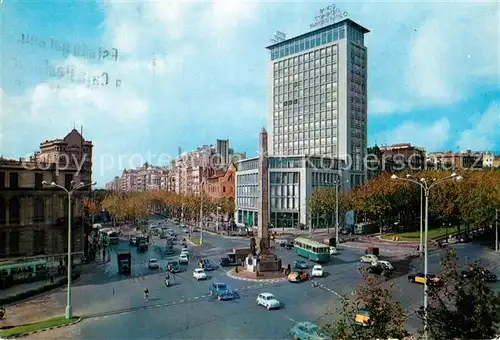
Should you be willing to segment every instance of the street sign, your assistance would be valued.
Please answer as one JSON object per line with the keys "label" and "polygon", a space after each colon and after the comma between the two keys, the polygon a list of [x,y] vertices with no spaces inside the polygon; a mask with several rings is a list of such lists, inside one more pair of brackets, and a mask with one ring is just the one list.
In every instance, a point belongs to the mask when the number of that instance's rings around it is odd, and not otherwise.
{"label": "street sign", "polygon": [[348,13],[339,9],[335,4],[333,4],[326,7],[320,9],[318,14],[315,18],[315,20],[311,25],[310,23],[310,28],[322,27],[323,26],[334,23],[335,21],[343,19],[347,17]]}

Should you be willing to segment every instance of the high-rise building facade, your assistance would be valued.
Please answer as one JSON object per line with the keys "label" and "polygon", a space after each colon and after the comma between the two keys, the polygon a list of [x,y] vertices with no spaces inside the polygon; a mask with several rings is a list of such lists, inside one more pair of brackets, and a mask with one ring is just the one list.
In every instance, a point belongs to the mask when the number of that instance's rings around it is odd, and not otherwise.
{"label": "high-rise building facade", "polygon": [[347,178],[353,187],[363,183],[366,177],[366,170],[363,163],[367,147],[367,50],[364,44],[364,35],[370,31],[349,19],[341,21],[266,47],[270,50],[271,58],[269,65],[269,154],[286,156],[299,155],[325,155],[344,159],[348,169]]}

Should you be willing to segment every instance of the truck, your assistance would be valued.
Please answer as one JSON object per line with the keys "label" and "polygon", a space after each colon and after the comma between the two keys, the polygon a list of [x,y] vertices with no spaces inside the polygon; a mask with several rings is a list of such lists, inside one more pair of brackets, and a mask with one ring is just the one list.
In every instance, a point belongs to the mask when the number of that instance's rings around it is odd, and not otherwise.
{"label": "truck", "polygon": [[118,253],[117,256],[118,268],[119,274],[123,274],[130,275],[131,273],[131,255],[130,251],[125,253]]}
{"label": "truck", "polygon": [[148,250],[148,246],[146,240],[146,238],[142,236],[138,237],[136,239],[137,250],[140,252],[145,252]]}
{"label": "truck", "polygon": [[220,266],[224,267],[227,266],[232,266],[241,265],[245,260],[247,256],[251,253],[250,248],[246,247],[241,247],[237,248],[233,248],[233,252],[229,253],[227,253],[223,258],[222,256],[219,262]]}

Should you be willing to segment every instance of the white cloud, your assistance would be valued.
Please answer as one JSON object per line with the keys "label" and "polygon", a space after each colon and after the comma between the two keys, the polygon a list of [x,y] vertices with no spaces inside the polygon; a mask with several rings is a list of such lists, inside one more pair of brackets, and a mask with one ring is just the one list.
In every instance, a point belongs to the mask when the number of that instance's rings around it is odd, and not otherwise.
{"label": "white cloud", "polygon": [[409,52],[409,61],[406,76],[406,84],[410,92],[416,100],[434,104],[449,104],[464,98],[479,79],[497,80],[500,75],[500,51],[499,8],[498,3],[475,3],[447,3],[434,5],[428,17],[418,26]]}
{"label": "white cloud", "polygon": [[[105,18],[103,22],[104,33],[97,45],[106,48],[118,48],[120,61],[94,63],[73,57],[62,60],[52,60],[55,66],[74,68],[78,74],[85,72],[92,76],[101,76],[104,71],[109,75],[109,85],[88,88],[84,85],[69,81],[68,76],[61,79],[48,78],[32,87],[25,88],[22,94],[2,96],[2,117],[0,153],[8,157],[17,157],[29,150],[35,150],[41,140],[63,137],[74,126],[84,125],[84,135],[94,141],[96,175],[111,177],[113,169],[107,174],[97,173],[100,161],[107,155],[132,154],[149,150],[150,146],[140,145],[142,140],[149,140],[151,126],[161,125],[174,130],[174,137],[193,130],[191,122],[197,119],[203,127],[204,121],[209,120],[211,112],[201,112],[185,117],[193,101],[192,86],[197,86],[199,96],[210,83],[200,83],[194,79],[185,79],[187,71],[206,68],[198,62],[205,57],[205,62],[216,62],[223,66],[223,54],[211,48],[215,42],[205,38],[210,36],[231,46],[231,38],[237,38],[236,30],[244,23],[256,20],[257,3],[241,1],[200,3],[189,1],[176,1],[126,2],[109,0],[102,5]],[[233,98],[225,97],[217,98],[218,105],[226,107],[229,102],[233,103]],[[227,126],[237,130],[236,123],[228,120]],[[118,89],[114,84],[118,78],[123,82]],[[20,141],[19,134],[21,127],[25,137]],[[234,107],[226,115],[234,116]],[[212,53],[208,59],[205,52]],[[249,123],[237,122],[243,126]],[[114,162],[117,168],[119,162]],[[60,88],[54,89],[57,84]]]}
{"label": "white cloud", "polygon": [[447,118],[442,118],[430,124],[419,123],[414,121],[408,121],[401,124],[391,130],[381,132],[376,135],[375,139],[378,145],[402,143],[410,143],[418,147],[423,147],[431,151],[438,150],[444,148],[449,139],[450,123]]}
{"label": "white cloud", "polygon": [[394,101],[382,98],[375,98],[372,100],[370,100],[368,107],[368,113],[375,115],[381,115],[381,116],[390,114],[395,113],[403,113],[411,110],[414,106],[409,103],[406,103]]}
{"label": "white cloud", "polygon": [[481,116],[477,124],[474,128],[465,130],[461,134],[457,144],[461,151],[469,149],[479,151],[488,151],[500,144],[500,102],[496,102],[491,104]]}

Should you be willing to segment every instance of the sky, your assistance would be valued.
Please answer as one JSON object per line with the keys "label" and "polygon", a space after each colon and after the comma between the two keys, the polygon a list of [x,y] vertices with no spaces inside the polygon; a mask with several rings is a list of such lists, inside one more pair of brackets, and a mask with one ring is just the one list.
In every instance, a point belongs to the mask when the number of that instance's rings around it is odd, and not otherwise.
{"label": "sky", "polygon": [[[93,178],[102,186],[125,168],[134,168],[146,162],[163,166],[177,156],[179,146],[184,152],[228,137],[231,147],[252,156],[257,154],[259,130],[267,124],[268,109],[267,80],[269,53],[265,48],[276,30],[293,37],[307,32],[320,8],[331,5],[325,2],[253,1],[232,0],[212,2],[190,1],[24,1],[2,0],[0,4],[2,30],[1,49],[2,76],[0,86],[0,156],[15,159],[28,156],[38,149],[41,141],[64,137],[71,129],[83,127],[83,136],[94,143]],[[370,30],[364,39],[368,50],[368,122],[369,145],[381,145],[406,142],[431,150],[475,150],[500,152],[500,5],[496,2],[440,2],[366,1],[362,2],[336,2],[337,7],[347,12],[348,17]],[[95,61],[85,50],[97,53],[98,49],[106,57]],[[95,81],[96,85],[85,85],[85,78]]]}

